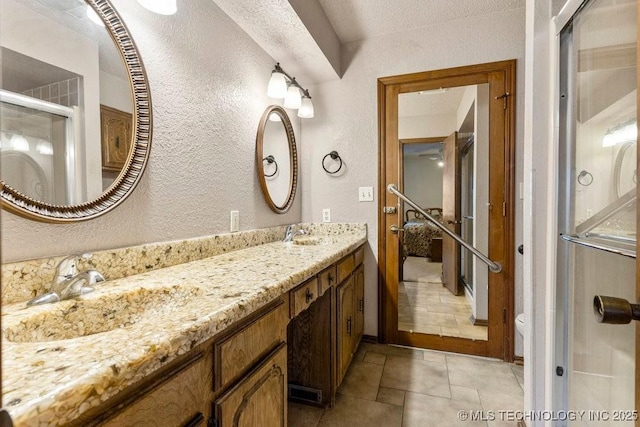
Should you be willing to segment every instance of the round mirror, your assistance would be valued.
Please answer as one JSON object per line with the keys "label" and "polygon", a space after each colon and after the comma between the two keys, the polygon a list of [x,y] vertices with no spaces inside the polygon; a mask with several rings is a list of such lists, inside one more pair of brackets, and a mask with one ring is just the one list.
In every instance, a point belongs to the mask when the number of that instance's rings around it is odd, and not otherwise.
{"label": "round mirror", "polygon": [[126,27],[108,0],[0,0],[0,50],[2,70],[2,83],[0,93],[0,195],[3,207],[22,216],[48,222],[64,222],[90,219],[102,214],[118,205],[133,191],[146,166],[151,140],[151,106],[149,89],[142,62]]}
{"label": "round mirror", "polygon": [[258,177],[266,202],[273,211],[279,213],[286,213],[292,205],[295,195],[297,184],[297,155],[294,132],[289,118],[285,110],[281,107],[273,105],[268,107],[262,116],[259,126],[256,141],[256,156]]}

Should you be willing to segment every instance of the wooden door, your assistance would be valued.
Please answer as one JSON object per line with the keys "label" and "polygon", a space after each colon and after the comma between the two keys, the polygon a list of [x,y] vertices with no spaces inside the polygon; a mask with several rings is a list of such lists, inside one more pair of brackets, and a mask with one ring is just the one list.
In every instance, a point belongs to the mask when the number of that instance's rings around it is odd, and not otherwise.
{"label": "wooden door", "polygon": [[361,263],[354,273],[354,282],[355,302],[354,313],[355,317],[354,328],[354,352],[363,335],[364,325],[364,265]]}
{"label": "wooden door", "polygon": [[[457,235],[460,235],[460,157],[460,151],[458,145],[457,131],[443,141],[443,222],[448,229]],[[450,237],[443,235],[442,250],[442,262],[443,284],[452,294],[457,295],[460,293],[459,281],[460,271],[460,245]]]}
{"label": "wooden door", "polygon": [[[493,357],[513,361],[514,311],[513,306],[514,296],[515,230],[515,89],[516,60],[505,61],[379,78],[378,82],[379,108],[380,166],[378,241],[378,260],[380,276],[379,338],[383,342]],[[471,339],[434,332],[420,332],[399,329],[399,303],[406,303],[407,295],[399,281],[402,264],[399,248],[402,234],[393,231],[404,226],[403,205],[397,196],[387,191],[388,186],[393,184],[401,188],[403,150],[399,136],[399,99],[401,95],[425,91],[438,91],[439,89],[488,84],[487,105],[488,110],[487,165],[484,170],[488,172],[488,194],[484,205],[488,212],[488,258],[502,265],[501,273],[488,275],[488,340]]]}
{"label": "wooden door", "polygon": [[252,427],[256,426],[273,427],[285,427],[287,423],[287,353],[286,344],[282,343],[260,366],[246,376],[244,380],[230,390],[214,403],[214,412],[220,427]]}
{"label": "wooden door", "polygon": [[353,350],[354,302],[354,281],[352,275],[337,289],[338,301],[337,313],[338,329],[338,336],[337,340],[338,348],[337,352],[338,360],[338,384],[340,384],[348,368],[352,356]]}

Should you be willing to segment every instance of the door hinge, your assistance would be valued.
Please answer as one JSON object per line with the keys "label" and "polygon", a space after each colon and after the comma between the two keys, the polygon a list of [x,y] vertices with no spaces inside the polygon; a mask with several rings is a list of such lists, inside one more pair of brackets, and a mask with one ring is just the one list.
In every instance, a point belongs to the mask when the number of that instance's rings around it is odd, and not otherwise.
{"label": "door hinge", "polygon": [[503,201],[502,208],[503,213],[503,217],[506,217],[506,201]]}
{"label": "door hinge", "polygon": [[507,311],[506,307],[503,307],[503,323],[506,324],[507,322]]}
{"label": "door hinge", "polygon": [[505,100],[504,101],[504,104],[503,109],[507,110],[507,100],[509,96],[511,96],[512,95],[508,92],[505,93],[505,94],[498,96],[495,97],[496,100],[501,99]]}

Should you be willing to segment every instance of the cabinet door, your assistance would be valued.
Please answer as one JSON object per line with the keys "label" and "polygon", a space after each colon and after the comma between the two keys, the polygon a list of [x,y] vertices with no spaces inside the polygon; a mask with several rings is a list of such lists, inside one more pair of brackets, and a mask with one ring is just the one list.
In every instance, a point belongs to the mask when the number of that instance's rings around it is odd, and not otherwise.
{"label": "cabinet door", "polygon": [[355,299],[355,303],[354,312],[355,316],[354,327],[354,346],[353,351],[355,352],[363,334],[364,326],[364,266],[361,263],[354,273]]}
{"label": "cabinet door", "polygon": [[354,326],[354,281],[352,275],[338,288],[337,293],[338,305],[337,309],[338,333],[337,343],[338,371],[338,384],[340,384],[345,374],[351,360],[354,344],[353,328]]}
{"label": "cabinet door", "polygon": [[271,427],[285,427],[287,423],[287,401],[286,397],[287,379],[287,357],[286,344],[282,343],[264,362],[251,372],[238,384],[214,402],[214,413],[219,423],[219,427],[252,427],[256,426]]}
{"label": "cabinet door", "polygon": [[165,427],[197,426],[205,422],[207,404],[207,391],[210,387],[211,382],[210,369],[206,362],[207,358],[200,358],[180,370],[179,372],[169,376],[167,380],[151,391],[142,395],[140,399],[125,408],[116,415],[100,425],[106,427],[148,426]]}

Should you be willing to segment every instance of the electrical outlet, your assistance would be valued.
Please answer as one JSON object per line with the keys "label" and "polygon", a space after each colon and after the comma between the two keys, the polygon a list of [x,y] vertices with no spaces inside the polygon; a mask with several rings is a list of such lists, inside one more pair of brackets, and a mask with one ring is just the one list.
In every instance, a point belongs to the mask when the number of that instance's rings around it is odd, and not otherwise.
{"label": "electrical outlet", "polygon": [[323,222],[330,222],[331,220],[331,210],[327,208],[326,208],[322,210],[322,216]]}
{"label": "electrical outlet", "polygon": [[231,232],[235,232],[239,231],[239,211],[231,211],[230,214],[230,230]]}
{"label": "electrical outlet", "polygon": [[373,187],[359,187],[359,202],[373,201]]}

